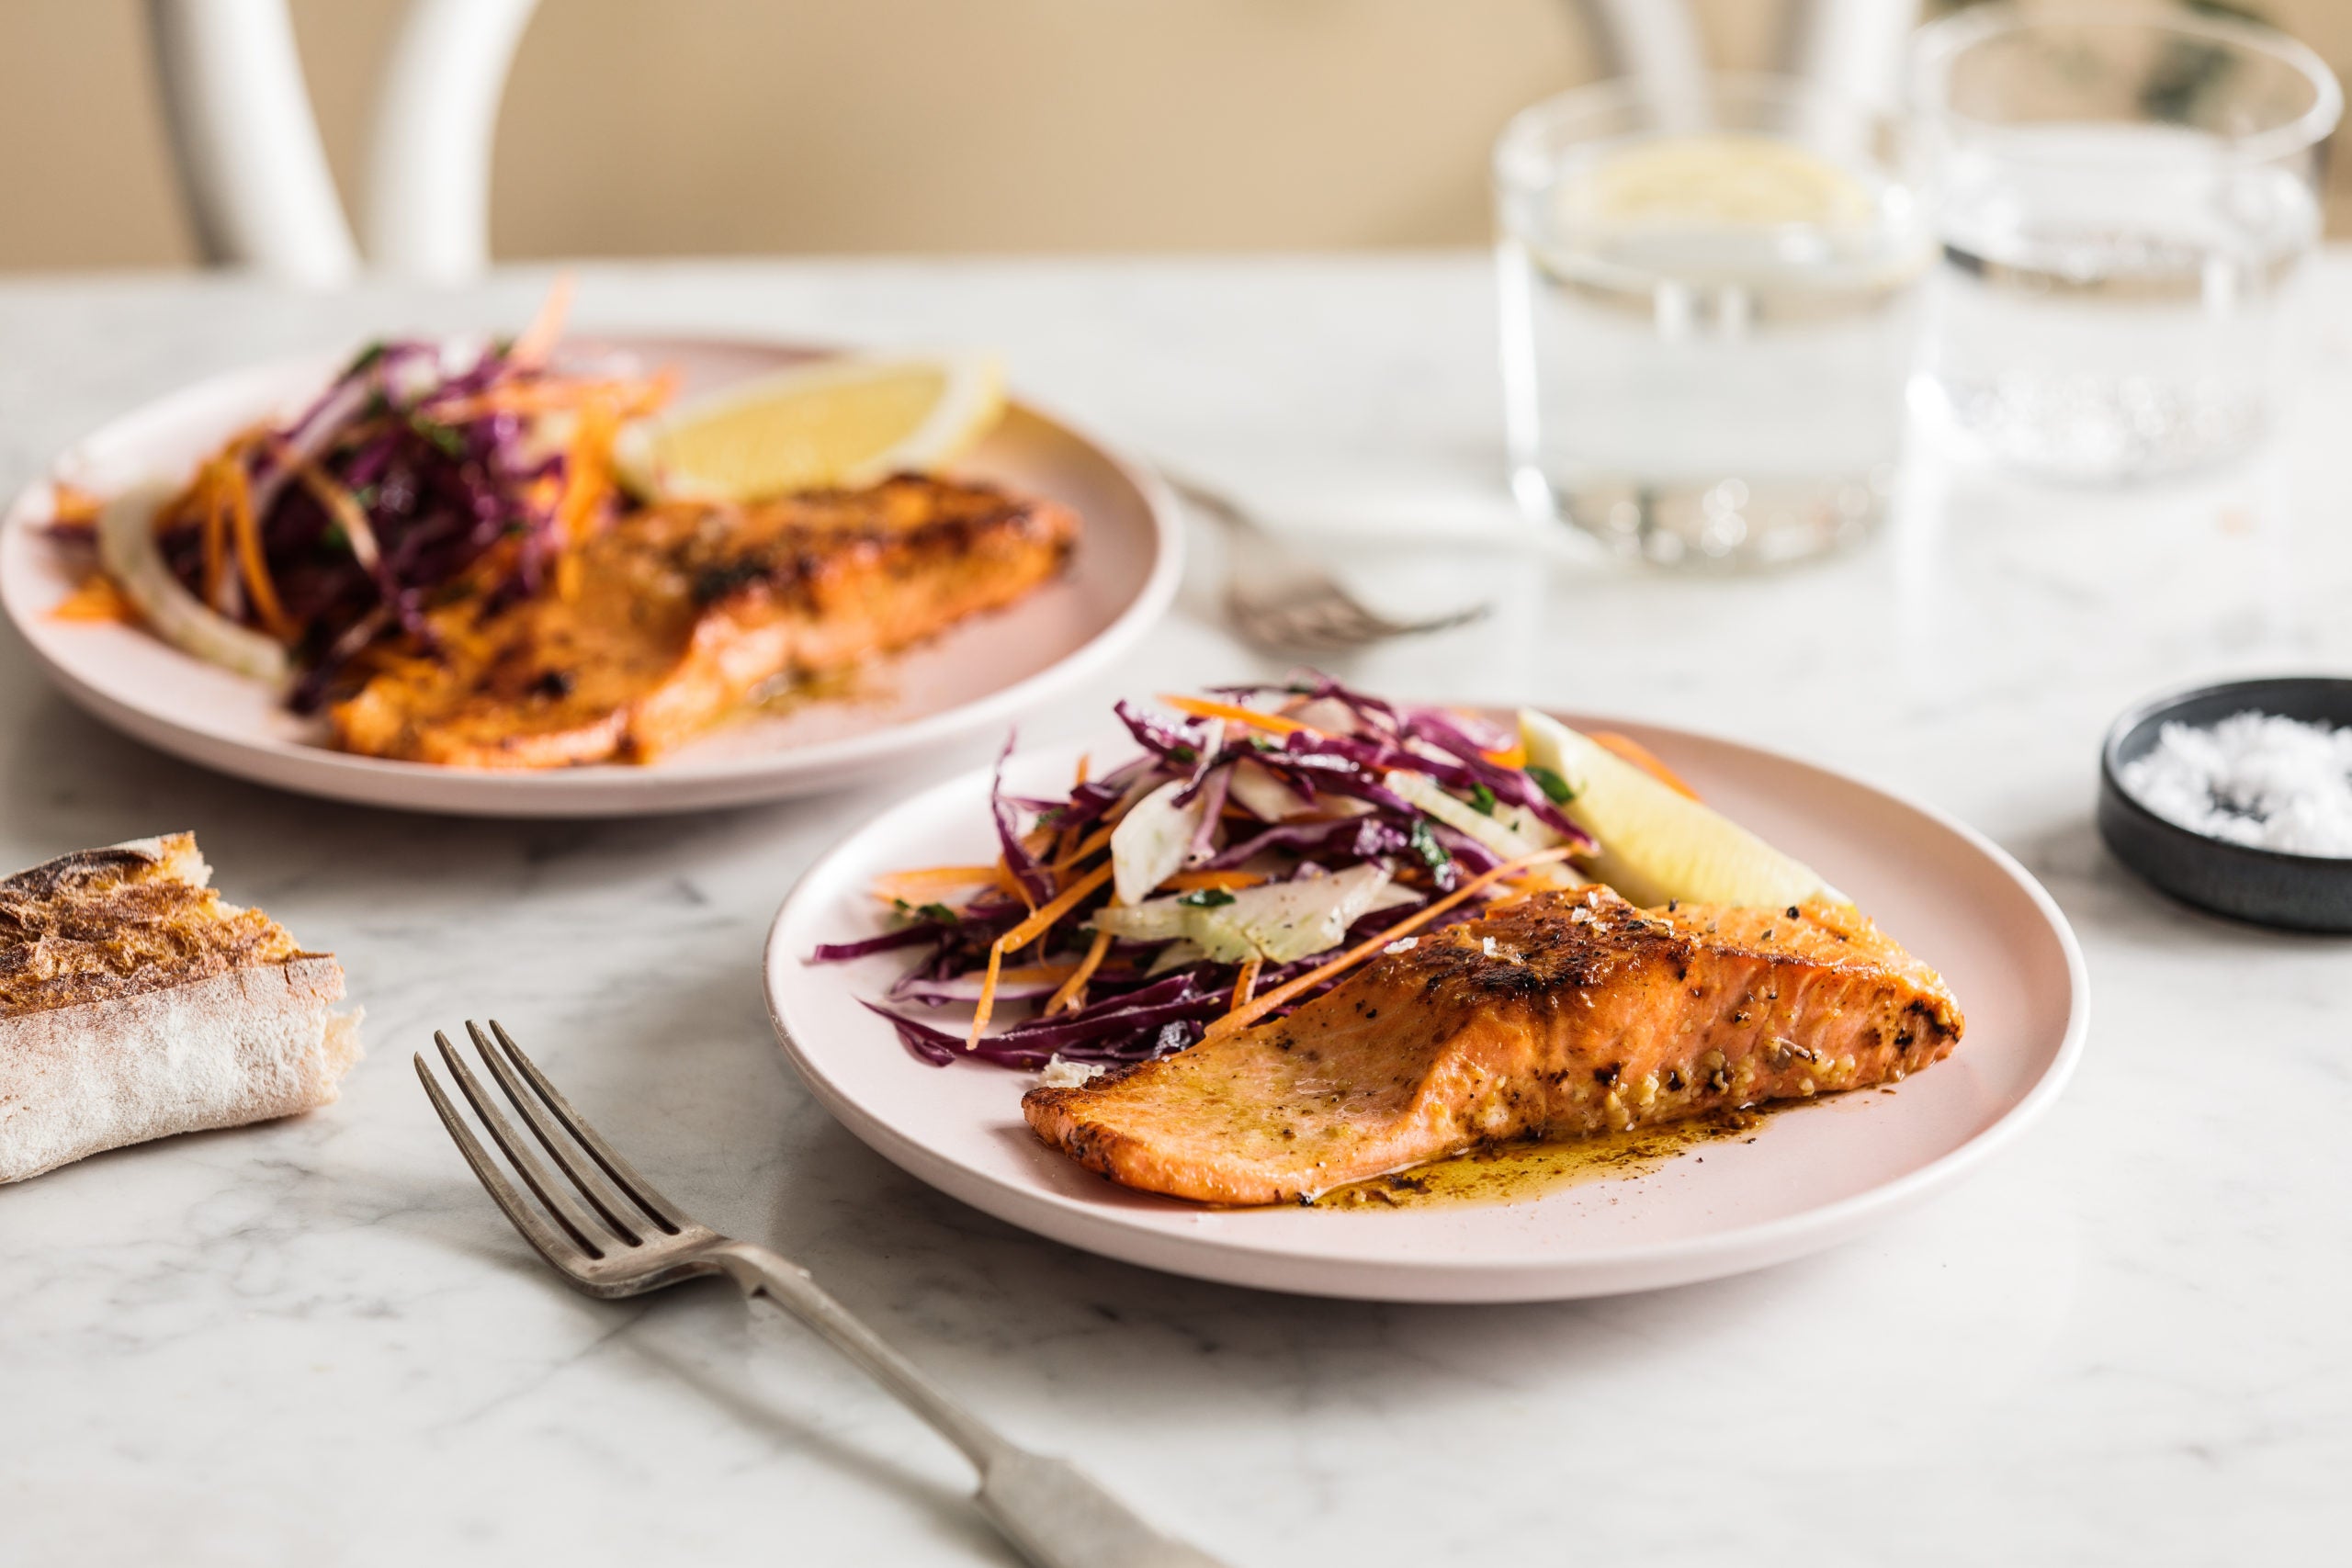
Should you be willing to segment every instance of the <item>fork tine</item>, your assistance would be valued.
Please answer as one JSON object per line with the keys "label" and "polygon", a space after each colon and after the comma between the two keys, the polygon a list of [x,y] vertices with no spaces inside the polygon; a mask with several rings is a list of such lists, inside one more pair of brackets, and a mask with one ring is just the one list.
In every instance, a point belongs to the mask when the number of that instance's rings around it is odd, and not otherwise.
{"label": "fork tine", "polygon": [[591,1257],[601,1258],[611,1248],[586,1213],[530,1152],[526,1144],[480,1084],[443,1032],[435,1032],[435,1039],[446,1065],[475,1112],[526,1183],[552,1213],[555,1219]]}
{"label": "fork tine", "polygon": [[466,1027],[481,1058],[518,1113],[525,1119],[553,1162],[611,1228],[632,1247],[642,1243],[643,1222],[624,1217],[622,1204],[601,1176],[561,1136],[538,1100],[525,1091],[514,1072],[479,1025],[468,1019]]}
{"label": "fork tine", "polygon": [[1412,621],[1385,623],[1389,628],[1387,636],[1410,636],[1424,635],[1469,625],[1486,619],[1492,607],[1486,604],[1478,604],[1451,614]]}
{"label": "fork tine", "polygon": [[509,1057],[572,1137],[584,1147],[618,1188],[650,1217],[675,1235],[696,1224],[633,1169],[570,1104],[494,1018],[488,1026]]}
{"label": "fork tine", "polygon": [[589,1254],[553,1226],[513,1186],[472,1133],[447,1096],[421,1053],[412,1055],[417,1073],[443,1123],[485,1190],[514,1225],[545,1259],[567,1274],[578,1276],[592,1259]]}

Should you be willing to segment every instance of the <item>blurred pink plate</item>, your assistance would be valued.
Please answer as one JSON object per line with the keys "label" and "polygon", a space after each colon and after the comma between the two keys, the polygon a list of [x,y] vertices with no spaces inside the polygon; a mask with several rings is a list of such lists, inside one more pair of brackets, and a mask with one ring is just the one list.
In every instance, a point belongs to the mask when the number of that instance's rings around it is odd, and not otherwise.
{"label": "blurred pink plate", "polygon": [[[962,625],[933,642],[877,664],[864,694],[728,725],[652,764],[512,773],[447,768],[354,756],[329,748],[319,723],[287,713],[262,684],[195,659],[133,626],[56,619],[50,612],[74,586],[67,560],[37,525],[51,513],[50,481],[29,486],[0,522],[0,605],[65,694],[103,721],[141,740],[205,766],[301,793],[408,809],[514,817],[642,815],[778,799],[897,773],[945,746],[988,733],[1107,666],[1138,638],[1172,599],[1181,565],[1180,532],[1159,482],[1061,421],[1015,400],[1000,427],[954,471],[1066,502],[1081,514],[1085,533],[1066,576],[1006,611]],[[51,476],[104,494],[149,479],[178,479],[228,434],[266,415],[300,409],[344,361],[342,356],[267,365],[212,378],[113,422],[62,456]],[[688,395],[813,356],[808,350],[746,341],[605,339],[573,352],[618,349],[678,370]]]}
{"label": "blurred pink plate", "polygon": [[[1949,980],[1967,1017],[1966,1035],[1954,1055],[1884,1095],[1869,1089],[1799,1106],[1768,1117],[1751,1141],[1713,1140],[1646,1174],[1590,1181],[1510,1204],[1390,1209],[1212,1209],[1121,1189],[1038,1143],[1017,1109],[1031,1075],[976,1063],[936,1068],[916,1061],[859,998],[879,997],[907,960],[895,953],[830,966],[804,963],[812,948],[883,930],[869,882],[888,870],[993,859],[982,772],[944,783],[886,812],[810,870],[782,906],[767,942],[764,987],[785,1053],[815,1094],[858,1137],[922,1181],[1007,1221],[1063,1242],[1134,1263],[1233,1284],[1329,1296],[1453,1303],[1561,1299],[1645,1290],[1728,1275],[1791,1259],[1844,1240],[1959,1179],[2052,1103],[2081,1054],[2088,1017],[2084,962],[2064,917],[2037,882],[1990,841],[1932,810],[1794,759],[1700,735],[1605,717],[1570,722],[1627,733],[1653,750],[1719,808],[1813,865]],[[1050,796],[1068,787],[1078,747],[1020,754],[1006,773],[1009,792]]]}

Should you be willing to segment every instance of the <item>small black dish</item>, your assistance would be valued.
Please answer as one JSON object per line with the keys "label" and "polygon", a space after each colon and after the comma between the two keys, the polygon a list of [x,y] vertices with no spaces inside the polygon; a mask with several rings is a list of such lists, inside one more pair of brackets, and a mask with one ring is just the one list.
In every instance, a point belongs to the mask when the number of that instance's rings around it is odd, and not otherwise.
{"label": "small black dish", "polygon": [[2352,859],[2301,855],[2240,845],[2203,836],[2155,815],[2124,790],[2120,779],[2120,768],[2154,747],[2162,724],[2175,722],[2203,728],[2246,710],[2338,727],[2352,725],[2352,677],[2281,677],[2236,681],[2160,696],[2128,711],[2111,727],[2103,748],[2097,818],[2101,836],[2120,860],[2158,888],[2190,904],[2262,925],[2320,932],[2352,932]]}

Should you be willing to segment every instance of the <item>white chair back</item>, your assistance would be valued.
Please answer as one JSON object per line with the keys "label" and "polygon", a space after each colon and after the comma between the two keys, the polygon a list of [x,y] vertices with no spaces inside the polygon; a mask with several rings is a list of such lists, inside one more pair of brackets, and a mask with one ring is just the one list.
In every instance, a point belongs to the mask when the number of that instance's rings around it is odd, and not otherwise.
{"label": "white chair back", "polygon": [[[327,288],[350,280],[362,264],[322,151],[285,0],[148,0],[151,31],[179,177],[208,262],[243,265],[292,283]],[[366,265],[396,276],[451,284],[479,275],[488,264],[490,176],[498,111],[512,59],[538,0],[411,0],[386,69],[370,131],[365,209]],[[1892,105],[1896,96],[1902,43],[1917,19],[1917,0],[1794,0],[1781,65],[1864,100]],[[1703,124],[1705,59],[1687,0],[1571,0],[1596,35],[1616,74],[1634,77],[1670,123]]]}
{"label": "white chair back", "polygon": [[[362,264],[321,145],[285,0],[149,0],[151,32],[178,172],[206,258],[300,285],[329,288],[350,280]],[[365,211],[368,265],[397,276],[458,283],[487,266],[490,174],[497,116],[509,65],[537,0],[411,0],[388,62],[370,130]]]}

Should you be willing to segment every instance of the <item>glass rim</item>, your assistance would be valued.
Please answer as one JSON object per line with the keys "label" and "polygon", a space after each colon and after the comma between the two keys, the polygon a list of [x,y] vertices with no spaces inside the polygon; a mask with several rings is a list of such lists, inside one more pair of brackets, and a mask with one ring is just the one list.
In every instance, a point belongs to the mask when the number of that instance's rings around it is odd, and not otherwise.
{"label": "glass rim", "polygon": [[[1619,75],[1583,84],[1535,101],[1514,113],[1498,134],[1490,157],[1496,183],[1519,187],[1541,185],[1551,177],[1550,170],[1512,169],[1515,162],[1525,165],[1534,155],[1531,146],[1542,133],[1576,116],[1644,106],[1646,94],[1639,78]],[[1712,103],[1726,91],[1787,104],[1826,107],[1854,116],[1857,119],[1900,127],[1905,120],[1900,107],[1872,101],[1799,75],[1776,72],[1706,70],[1695,78]],[[1692,127],[1694,133],[1713,128]]]}
{"label": "glass rim", "polygon": [[1923,120],[1998,130],[2003,125],[1953,109],[1938,89],[1948,77],[1951,62],[1965,50],[2000,36],[2046,28],[2089,28],[2172,35],[2226,44],[2280,63],[2302,76],[2313,88],[2313,104],[2296,118],[2254,134],[2222,138],[2231,153],[2256,163],[2282,159],[2313,148],[2337,127],[2343,109],[2343,91],[2335,74],[2317,52],[2290,34],[2261,22],[2188,11],[2130,10],[2082,4],[2025,9],[2012,2],[1975,7],[1922,26],[1912,37],[1908,74],[1912,112]]}

